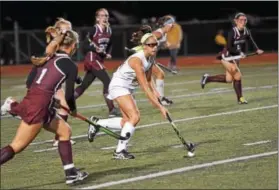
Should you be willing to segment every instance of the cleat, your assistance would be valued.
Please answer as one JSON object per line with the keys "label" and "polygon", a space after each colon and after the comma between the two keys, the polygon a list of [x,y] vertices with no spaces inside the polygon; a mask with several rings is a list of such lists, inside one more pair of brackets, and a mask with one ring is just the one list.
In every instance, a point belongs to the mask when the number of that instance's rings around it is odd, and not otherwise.
{"label": "cleat", "polygon": [[117,108],[113,108],[109,113],[109,118],[114,117],[121,116],[121,113],[119,109]]}
{"label": "cleat", "polygon": [[86,172],[78,171],[77,169],[76,174],[77,175],[67,175],[66,178],[66,184],[69,185],[77,183],[82,181],[86,178],[87,178],[89,174]]}
{"label": "cleat", "polygon": [[[54,140],[53,144],[51,145],[54,147],[58,147],[59,141],[60,140]],[[76,144],[76,141],[72,140],[70,140],[70,141],[72,145]]]}
{"label": "cleat", "polygon": [[5,101],[3,105],[1,107],[1,116],[5,115],[9,112],[11,111],[11,104],[16,101],[11,97],[8,97]]}
{"label": "cleat", "polygon": [[167,106],[173,104],[173,101],[168,99],[169,98],[163,97],[162,97],[161,101],[162,105]]}
{"label": "cleat", "polygon": [[204,89],[206,82],[207,84],[207,79],[209,75],[210,74],[205,74],[202,76],[201,83],[201,88]]}
{"label": "cleat", "polygon": [[243,98],[245,97],[241,97],[238,102],[238,104],[248,104],[248,101]]}
{"label": "cleat", "polygon": [[[95,126],[89,124],[88,129],[88,140],[89,142],[93,142],[96,135],[99,131],[99,128]],[[90,119],[93,123],[97,125],[97,123],[99,119],[97,117],[91,116]]]}
{"label": "cleat", "polygon": [[119,160],[136,159],[134,158],[136,157],[128,152],[126,151],[128,150],[123,149],[122,151],[118,152],[114,151],[113,156],[114,159]]}

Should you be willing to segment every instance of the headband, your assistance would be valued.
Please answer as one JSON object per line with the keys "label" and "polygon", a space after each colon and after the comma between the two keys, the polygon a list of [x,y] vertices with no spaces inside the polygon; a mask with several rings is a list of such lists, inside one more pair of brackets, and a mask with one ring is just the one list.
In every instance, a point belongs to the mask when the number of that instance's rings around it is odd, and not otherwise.
{"label": "headband", "polygon": [[142,45],[143,44],[144,44],[147,39],[151,37],[154,37],[156,40],[156,37],[151,33],[146,33],[141,39],[140,41]]}

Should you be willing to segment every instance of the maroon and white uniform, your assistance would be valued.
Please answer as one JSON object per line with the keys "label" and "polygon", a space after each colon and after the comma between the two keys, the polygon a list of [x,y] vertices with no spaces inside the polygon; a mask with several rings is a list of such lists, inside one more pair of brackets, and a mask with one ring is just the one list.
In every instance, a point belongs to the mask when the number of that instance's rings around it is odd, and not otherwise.
{"label": "maroon and white uniform", "polygon": [[[104,59],[106,56],[106,54],[111,54],[112,48],[111,38],[112,32],[110,27],[106,27],[105,29],[102,29],[100,25],[96,24],[90,32],[88,33],[87,38],[85,45],[86,54],[84,67],[85,71],[92,71],[92,69],[99,70],[104,69]],[[104,51],[101,53],[96,52],[96,46],[102,49]]]}
{"label": "maroon and white uniform", "polygon": [[36,74],[32,81],[30,80],[28,85],[29,87],[28,91],[26,95],[20,103],[12,103],[11,108],[11,114],[18,114],[27,124],[48,123],[52,120],[55,115],[54,104],[54,95],[61,86],[63,82],[66,82],[66,89],[65,96],[67,103],[69,107],[72,111],[76,109],[76,105],[74,97],[74,89],[75,81],[77,77],[78,70],[76,65],[66,53],[62,52],[58,53],[43,65],[36,68]]}

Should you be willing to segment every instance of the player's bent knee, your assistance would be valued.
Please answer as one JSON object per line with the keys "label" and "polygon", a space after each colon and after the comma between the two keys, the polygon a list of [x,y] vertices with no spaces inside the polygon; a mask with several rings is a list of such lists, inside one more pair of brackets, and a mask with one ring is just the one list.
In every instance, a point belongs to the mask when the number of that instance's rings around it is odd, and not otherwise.
{"label": "player's bent knee", "polygon": [[135,112],[131,115],[131,119],[130,117],[129,120],[134,126],[140,121],[140,114],[136,112]]}

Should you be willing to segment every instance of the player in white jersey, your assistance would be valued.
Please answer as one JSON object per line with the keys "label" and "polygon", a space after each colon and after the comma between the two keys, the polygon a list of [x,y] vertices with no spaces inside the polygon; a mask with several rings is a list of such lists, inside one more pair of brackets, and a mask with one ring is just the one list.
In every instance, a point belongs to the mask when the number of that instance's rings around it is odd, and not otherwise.
{"label": "player in white jersey", "polygon": [[[159,43],[159,47],[158,48],[164,44],[166,37],[166,33],[171,30],[172,26],[171,22],[167,20],[164,26],[161,27],[154,31],[152,31],[151,27],[148,25],[144,25],[140,27],[138,31],[133,33],[130,41],[136,45],[138,45],[135,47],[131,49],[137,52],[141,50],[142,48],[140,45],[140,40],[142,36],[146,33],[151,33],[155,35]],[[164,82],[165,74],[163,70],[156,64],[154,64],[152,68],[152,74],[155,79],[156,88],[160,96],[161,103],[166,106],[167,105],[169,105],[173,104],[173,101],[168,99],[169,98],[165,97],[164,90]]]}
{"label": "player in white jersey", "polygon": [[[159,103],[158,95],[156,89],[152,83],[151,77],[152,73],[152,66],[154,62],[153,58],[156,54],[158,45],[156,38],[153,34],[147,33],[141,38],[142,50],[128,57],[126,61],[121,65],[113,75],[112,79],[109,86],[109,93],[108,98],[116,101],[117,102],[122,114],[122,119],[121,117],[106,119],[99,119],[95,117],[91,117],[92,121],[99,125],[107,127],[111,129],[116,129],[121,130],[121,136],[130,136],[129,140],[119,140],[118,145],[112,156],[116,159],[134,159],[135,157],[127,151],[127,145],[133,134],[134,134],[135,128],[140,119],[140,114],[133,96],[133,92],[136,86],[140,85],[140,86],[147,96],[151,103],[161,111],[162,114],[166,119],[167,109]],[[90,124],[88,131],[88,139],[91,143],[93,141],[94,137],[99,130]]]}

